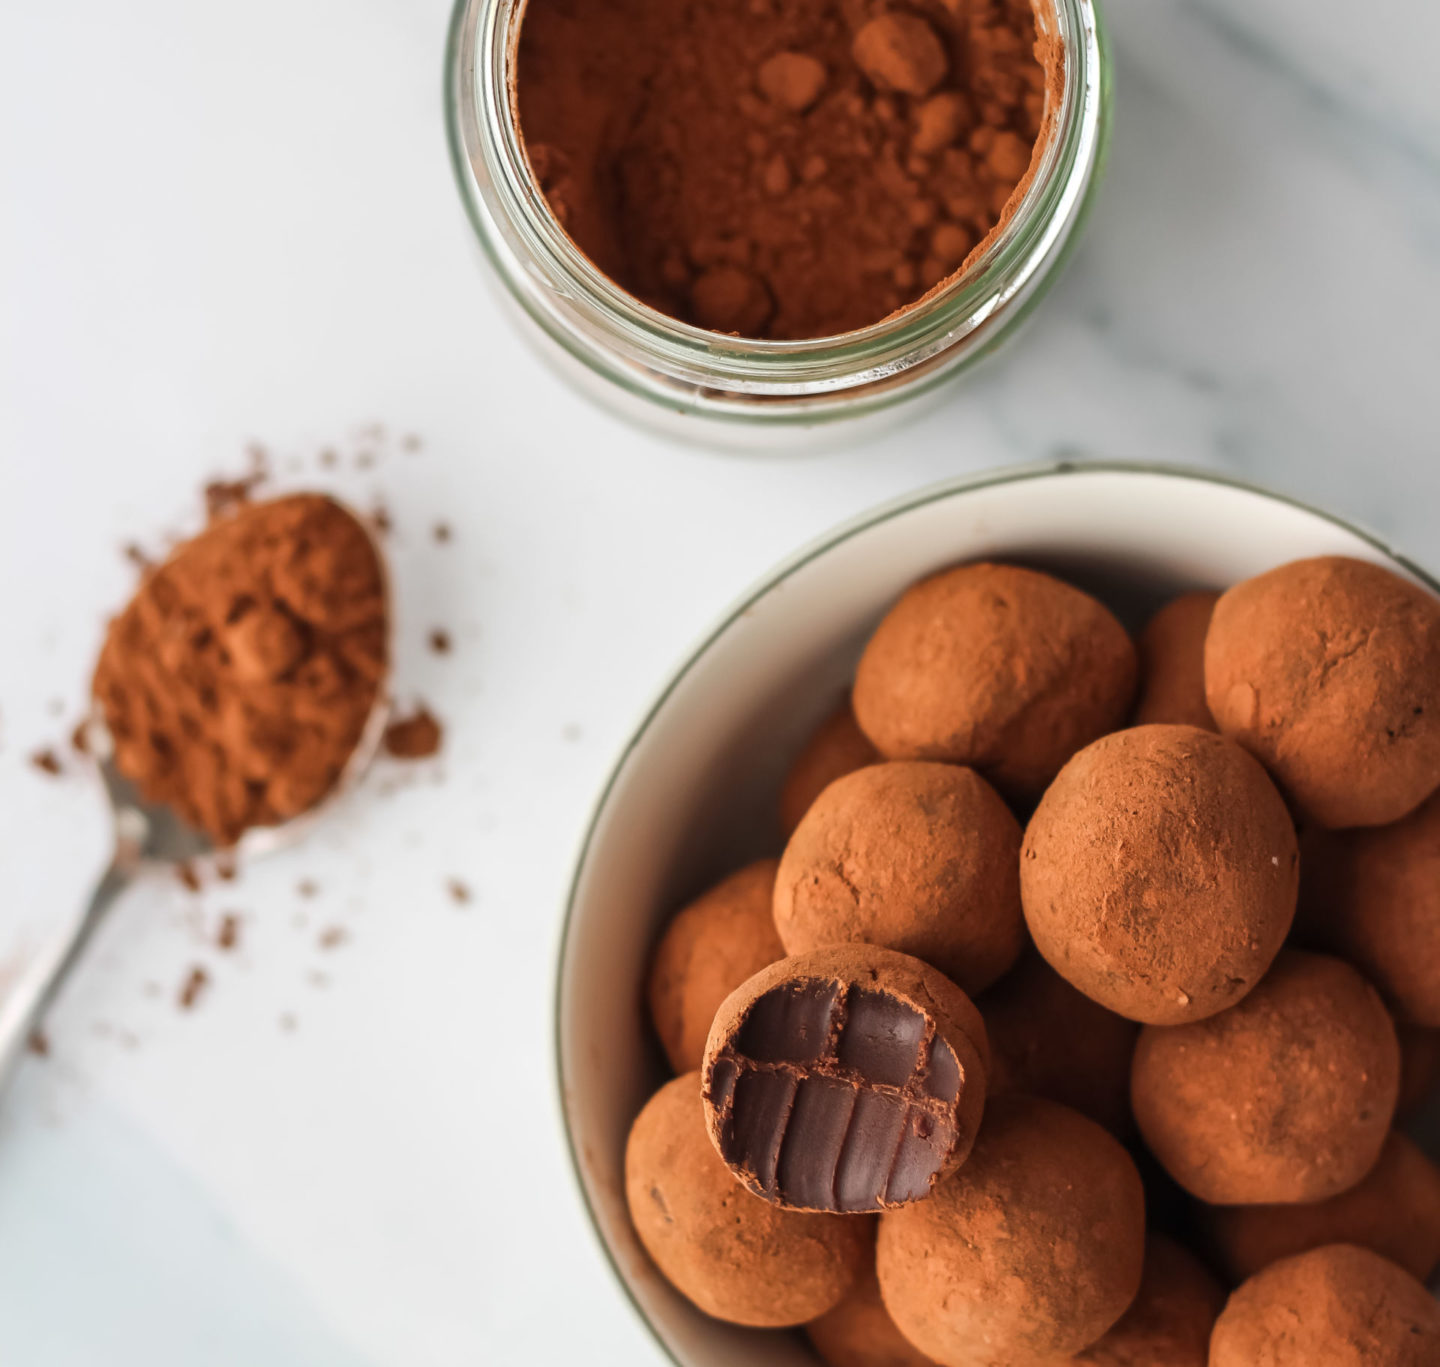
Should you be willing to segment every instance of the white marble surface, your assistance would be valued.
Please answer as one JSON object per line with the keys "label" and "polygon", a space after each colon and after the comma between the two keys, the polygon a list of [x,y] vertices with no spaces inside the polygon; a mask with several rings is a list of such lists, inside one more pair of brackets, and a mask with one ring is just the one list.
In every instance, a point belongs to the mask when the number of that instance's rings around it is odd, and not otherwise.
{"label": "white marble surface", "polygon": [[[9,954],[77,904],[104,855],[99,796],[79,772],[48,781],[25,762],[79,707],[100,624],[132,582],[117,548],[193,522],[192,489],[255,440],[306,463],[373,420],[424,438],[424,450],[325,476],[342,493],[391,507],[404,644],[399,691],[427,697],[451,727],[443,761],[410,773],[379,773],[316,840],[199,899],[154,881],[126,900],[54,1017],[52,1058],[29,1064],[0,1111],[0,1357],[34,1367],[447,1366],[460,1363],[631,1364],[658,1360],[611,1285],[564,1172],[549,1078],[551,960],[569,857],[604,770],[660,676],[740,587],[807,537],[877,500],[944,475],[1065,453],[1199,463],[1263,481],[1363,520],[1430,565],[1440,563],[1433,370],[1440,355],[1440,100],[1431,69],[1440,11],[1411,0],[1376,0],[1361,13],[1330,0],[1110,0],[1120,98],[1111,175],[1085,245],[1027,338],[938,412],[874,445],[822,457],[745,459],[671,448],[590,409],[519,346],[482,280],[448,174],[439,105],[444,0],[261,0],[224,8],[172,0],[0,6],[0,782],[0,954]],[[178,981],[198,961],[215,977],[196,1011],[175,1009]],[[225,956],[207,941],[219,913],[245,914],[242,950]],[[423,649],[435,624],[456,636],[447,660]],[[339,949],[316,945],[332,923],[352,932]],[[427,535],[437,517],[457,529],[447,549]],[[452,875],[475,891],[463,909],[445,891]]]}

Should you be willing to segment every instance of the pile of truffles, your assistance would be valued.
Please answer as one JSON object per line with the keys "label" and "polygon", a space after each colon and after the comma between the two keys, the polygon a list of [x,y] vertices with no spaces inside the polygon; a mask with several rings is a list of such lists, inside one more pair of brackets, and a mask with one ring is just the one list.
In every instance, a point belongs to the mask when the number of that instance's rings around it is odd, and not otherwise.
{"label": "pile of truffles", "polygon": [[1440,1266],[1440,1168],[1395,1126],[1432,1096],[1440,1068],[1440,600],[1383,568],[1345,558],[1291,563],[1218,594],[1191,594],[1163,607],[1137,641],[1097,599],[1040,571],[991,563],[949,569],[910,588],[882,620],[861,657],[849,700],[822,723],[795,761],[780,798],[781,854],[734,872],[668,923],[650,964],[649,1012],[676,1075],[635,1119],[626,1154],[627,1199],[639,1239],[672,1286],[709,1315],[744,1326],[803,1329],[828,1367],[1352,1367],[1440,1365],[1440,1307],[1422,1285]]}

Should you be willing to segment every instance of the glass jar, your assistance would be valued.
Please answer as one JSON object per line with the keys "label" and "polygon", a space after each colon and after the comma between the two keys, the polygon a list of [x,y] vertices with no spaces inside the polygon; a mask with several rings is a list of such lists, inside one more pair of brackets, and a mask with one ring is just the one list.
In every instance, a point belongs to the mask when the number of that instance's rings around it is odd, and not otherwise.
{"label": "glass jar", "polygon": [[871,326],[838,336],[796,341],[753,340],[717,334],[674,319],[642,303],[593,266],[556,221],[529,170],[512,91],[524,0],[456,0],[447,54],[447,121],[454,170],[467,211],[486,254],[553,359],[583,387],[629,416],[712,440],[774,439],[783,430],[889,416],[991,354],[1028,316],[1072,249],[1096,190],[1108,142],[1111,102],[1111,62],[1095,0],[1036,0],[1037,24],[1058,38],[1065,53],[1063,91],[1051,134],[1030,185],[1010,220],[968,270],[925,299]]}

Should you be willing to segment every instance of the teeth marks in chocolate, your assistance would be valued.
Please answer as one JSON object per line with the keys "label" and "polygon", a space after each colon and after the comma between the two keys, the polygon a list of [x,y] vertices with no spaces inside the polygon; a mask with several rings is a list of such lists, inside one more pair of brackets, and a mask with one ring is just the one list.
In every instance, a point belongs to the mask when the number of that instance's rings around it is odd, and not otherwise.
{"label": "teeth marks in chocolate", "polygon": [[921,1010],[891,993],[829,980],[812,979],[779,985],[756,998],[732,1039],[712,1055],[704,1084],[721,1155],[751,1191],[778,1204],[806,1209],[849,1212],[881,1209],[924,1197],[951,1156],[958,1138],[956,1108],[963,1087],[962,1068],[954,1052]]}

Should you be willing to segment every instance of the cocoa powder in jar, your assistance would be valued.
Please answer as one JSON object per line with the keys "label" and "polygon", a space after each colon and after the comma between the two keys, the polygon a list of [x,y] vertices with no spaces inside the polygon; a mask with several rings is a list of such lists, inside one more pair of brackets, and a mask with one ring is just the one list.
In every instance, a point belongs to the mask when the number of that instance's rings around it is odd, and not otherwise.
{"label": "cocoa powder in jar", "polygon": [[917,301],[973,261],[1017,208],[1059,103],[1064,57],[1057,40],[1038,37],[1030,0],[915,0],[903,7],[867,0],[528,0],[520,36],[514,102],[532,169],[555,217],[601,272],[663,313],[717,332],[772,339],[816,338],[867,327]]}

